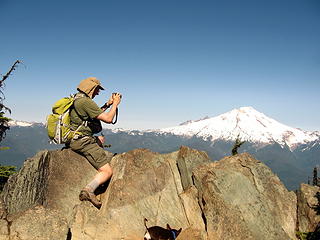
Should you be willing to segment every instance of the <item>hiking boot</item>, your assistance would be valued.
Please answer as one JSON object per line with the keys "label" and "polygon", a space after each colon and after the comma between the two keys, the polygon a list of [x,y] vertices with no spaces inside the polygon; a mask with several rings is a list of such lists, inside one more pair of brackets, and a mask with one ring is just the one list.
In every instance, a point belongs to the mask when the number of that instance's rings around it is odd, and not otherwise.
{"label": "hiking boot", "polygon": [[100,209],[100,208],[102,204],[97,198],[95,194],[85,189],[81,190],[81,191],[79,195],[79,200],[82,201],[88,201],[92,203],[93,205],[99,209]]}

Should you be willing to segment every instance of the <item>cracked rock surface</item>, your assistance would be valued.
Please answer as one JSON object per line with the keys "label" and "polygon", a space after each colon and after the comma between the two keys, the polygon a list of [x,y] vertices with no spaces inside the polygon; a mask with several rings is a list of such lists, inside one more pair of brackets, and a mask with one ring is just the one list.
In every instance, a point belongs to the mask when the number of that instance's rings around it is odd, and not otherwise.
{"label": "cracked rock surface", "polygon": [[194,171],[195,184],[199,192],[199,197],[201,205],[207,224],[208,239],[295,239],[296,215],[296,195],[292,192],[288,192],[277,176],[273,174],[269,168],[249,155],[245,153],[236,156],[226,157],[219,161],[206,165],[200,167]]}
{"label": "cracked rock surface", "polygon": [[300,190],[299,190],[297,195],[298,197],[298,227],[299,231],[304,232],[314,232],[317,226],[320,222],[320,217],[319,213],[317,214],[319,210],[319,206],[318,205],[320,200],[316,197],[320,192],[320,187],[316,186],[312,186],[305,184],[301,184]]}
{"label": "cracked rock surface", "polygon": [[94,175],[95,171],[85,159],[70,150],[56,151],[43,151],[25,162],[24,166],[19,173],[11,177],[1,196],[2,200],[0,226],[0,240],[44,239],[69,240],[129,240],[142,239],[146,230],[143,221],[147,217],[149,227],[156,225],[164,227],[168,224],[175,229],[184,229],[176,240],[255,239],[295,239],[297,214],[296,194],[289,192],[268,167],[247,154],[239,154],[213,163],[205,152],[182,146],[178,151],[167,154],[154,153],[146,149],[138,149],[115,156],[111,163],[114,174],[111,180],[99,197],[103,203],[100,211],[89,203],[78,201],[78,193]]}

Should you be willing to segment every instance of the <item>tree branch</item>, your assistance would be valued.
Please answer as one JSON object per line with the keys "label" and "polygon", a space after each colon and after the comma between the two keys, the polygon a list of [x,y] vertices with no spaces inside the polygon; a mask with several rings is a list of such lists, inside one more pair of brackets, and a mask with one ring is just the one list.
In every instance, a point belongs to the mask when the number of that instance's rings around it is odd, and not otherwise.
{"label": "tree branch", "polygon": [[4,82],[9,76],[16,68],[18,64],[23,63],[19,60],[17,60],[12,66],[10,70],[3,76],[1,81],[0,82],[0,86],[1,88]]}

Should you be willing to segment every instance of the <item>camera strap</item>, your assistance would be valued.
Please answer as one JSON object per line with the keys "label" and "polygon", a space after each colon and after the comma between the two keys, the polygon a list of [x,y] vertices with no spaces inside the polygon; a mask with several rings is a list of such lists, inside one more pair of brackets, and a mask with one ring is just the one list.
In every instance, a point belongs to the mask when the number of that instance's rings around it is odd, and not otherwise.
{"label": "camera strap", "polygon": [[118,106],[116,109],[115,119],[112,123],[112,124],[116,124],[118,119]]}

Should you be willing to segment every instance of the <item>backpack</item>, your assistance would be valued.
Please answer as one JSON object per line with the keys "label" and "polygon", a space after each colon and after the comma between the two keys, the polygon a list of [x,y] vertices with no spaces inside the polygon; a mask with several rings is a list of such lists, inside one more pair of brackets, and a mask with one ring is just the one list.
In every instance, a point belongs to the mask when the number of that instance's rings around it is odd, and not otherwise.
{"label": "backpack", "polygon": [[75,130],[71,128],[70,121],[70,110],[73,105],[74,101],[83,96],[77,96],[74,94],[67,97],[65,97],[59,100],[53,105],[52,110],[52,114],[47,116],[46,125],[48,136],[53,143],[58,144],[62,144],[69,143],[75,136],[80,135],[79,129],[86,124],[86,120]]}

